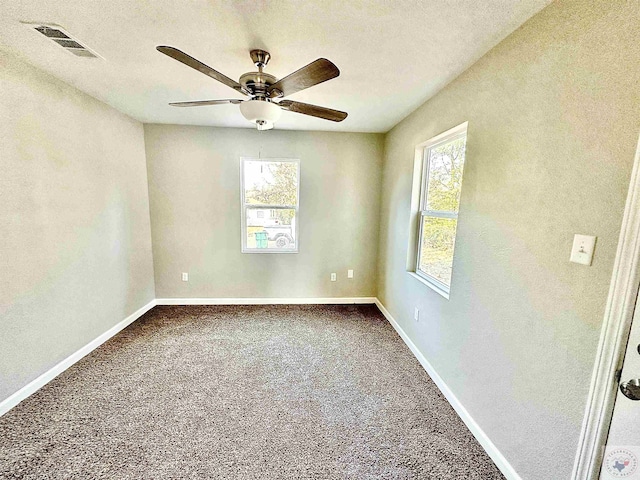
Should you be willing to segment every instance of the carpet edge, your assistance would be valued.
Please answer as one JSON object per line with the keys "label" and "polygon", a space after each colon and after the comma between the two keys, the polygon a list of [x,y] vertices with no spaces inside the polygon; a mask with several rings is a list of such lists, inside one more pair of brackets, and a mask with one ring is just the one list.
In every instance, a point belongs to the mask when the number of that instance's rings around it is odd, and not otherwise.
{"label": "carpet edge", "polygon": [[485,451],[508,480],[522,480],[514,468],[473,418],[440,376],[432,365],[420,351],[400,325],[377,297],[374,302],[382,314],[389,322],[422,366],[449,403]]}
{"label": "carpet edge", "polygon": [[55,378],[80,360],[138,319],[150,310],[157,304],[155,298],[148,303],[103,333],[75,352],[70,355],[42,374],[12,394],[4,400],[0,402],[0,417],[2,416]]}
{"label": "carpet edge", "polygon": [[257,305],[300,304],[376,304],[377,297],[321,297],[319,298],[158,298],[154,299],[66,358],[0,402],[0,417],[2,416],[87,355],[124,329],[157,305]]}

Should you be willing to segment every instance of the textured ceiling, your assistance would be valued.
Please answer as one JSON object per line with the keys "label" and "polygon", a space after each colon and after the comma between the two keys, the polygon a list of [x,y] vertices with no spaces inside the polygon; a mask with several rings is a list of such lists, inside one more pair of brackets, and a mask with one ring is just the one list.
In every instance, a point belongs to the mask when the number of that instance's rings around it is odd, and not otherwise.
{"label": "textured ceiling", "polygon": [[[142,122],[244,127],[252,127],[241,115],[237,105],[228,105],[182,109],[167,106],[167,102],[222,98],[241,98],[233,90],[157,52],[155,45],[173,45],[236,80],[244,72],[255,70],[248,53],[253,47],[268,50],[273,57],[265,71],[280,78],[320,57],[328,58],[340,68],[342,74],[337,78],[293,95],[290,99],[347,111],[350,116],[340,124],[285,111],[275,127],[280,129],[385,132],[467,68],[505,37],[551,1],[547,0],[499,0],[347,1],[241,0],[237,1],[165,0],[155,2],[136,0],[22,0],[3,3],[0,7],[0,47]],[[57,23],[104,58],[84,59],[73,56],[44,37],[22,25],[21,21]]]}

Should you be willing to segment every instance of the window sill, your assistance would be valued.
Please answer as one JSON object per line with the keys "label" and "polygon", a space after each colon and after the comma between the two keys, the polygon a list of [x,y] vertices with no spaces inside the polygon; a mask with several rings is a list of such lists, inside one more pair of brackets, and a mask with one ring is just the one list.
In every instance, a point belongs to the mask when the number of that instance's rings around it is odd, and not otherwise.
{"label": "window sill", "polygon": [[241,253],[246,254],[295,254],[299,253],[298,250],[293,250],[271,249],[242,249]]}
{"label": "window sill", "polygon": [[417,280],[430,288],[448,300],[449,298],[449,291],[445,290],[439,286],[431,282],[427,279],[411,271],[406,272],[411,276]]}

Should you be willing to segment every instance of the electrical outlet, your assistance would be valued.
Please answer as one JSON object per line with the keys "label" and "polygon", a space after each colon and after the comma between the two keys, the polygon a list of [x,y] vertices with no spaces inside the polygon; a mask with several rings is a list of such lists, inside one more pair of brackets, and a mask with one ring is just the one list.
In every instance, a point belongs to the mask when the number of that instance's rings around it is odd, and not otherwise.
{"label": "electrical outlet", "polygon": [[414,314],[414,320],[417,322],[421,321],[420,320],[420,311],[418,307],[415,307]]}
{"label": "electrical outlet", "polygon": [[189,280],[189,274],[187,272],[183,272],[182,275],[182,281],[184,282],[188,282]]}
{"label": "electrical outlet", "polygon": [[353,269],[349,269],[347,273],[347,278],[354,278],[354,273]]}
{"label": "electrical outlet", "polygon": [[337,281],[337,277],[336,273],[331,273],[331,277],[330,277],[332,282],[333,282]]}

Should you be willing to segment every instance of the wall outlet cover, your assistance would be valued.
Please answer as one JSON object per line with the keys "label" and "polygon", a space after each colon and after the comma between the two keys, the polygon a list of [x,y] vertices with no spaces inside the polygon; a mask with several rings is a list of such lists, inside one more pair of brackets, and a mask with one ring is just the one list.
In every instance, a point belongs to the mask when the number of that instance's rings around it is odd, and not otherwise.
{"label": "wall outlet cover", "polygon": [[595,236],[576,234],[573,242],[570,259],[571,262],[589,266],[591,265],[593,256],[596,239]]}

